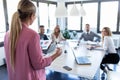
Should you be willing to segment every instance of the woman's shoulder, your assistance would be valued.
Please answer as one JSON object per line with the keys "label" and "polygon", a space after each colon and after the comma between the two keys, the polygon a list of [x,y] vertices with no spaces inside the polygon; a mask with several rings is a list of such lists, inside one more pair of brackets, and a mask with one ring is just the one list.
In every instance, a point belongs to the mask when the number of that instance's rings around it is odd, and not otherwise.
{"label": "woman's shoulder", "polygon": [[9,38],[10,36],[10,32],[8,30],[5,34],[4,39],[5,42],[6,38]]}
{"label": "woman's shoulder", "polygon": [[62,35],[62,32],[58,33],[61,35]]}
{"label": "woman's shoulder", "polygon": [[104,36],[104,38],[111,38],[111,36]]}
{"label": "woman's shoulder", "polygon": [[29,28],[26,28],[23,32],[25,33],[23,34],[30,37],[31,35],[31,37],[34,36],[39,36],[39,34],[35,31]]}
{"label": "woman's shoulder", "polygon": [[107,40],[111,40],[113,38],[110,36],[105,36],[104,39]]}
{"label": "woman's shoulder", "polygon": [[54,36],[55,35],[53,31],[51,34],[51,36]]}

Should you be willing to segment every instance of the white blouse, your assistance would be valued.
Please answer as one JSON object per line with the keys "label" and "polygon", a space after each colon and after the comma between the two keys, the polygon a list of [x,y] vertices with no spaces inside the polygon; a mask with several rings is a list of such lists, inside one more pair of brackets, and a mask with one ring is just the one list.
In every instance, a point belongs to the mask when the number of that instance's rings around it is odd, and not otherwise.
{"label": "white blouse", "polygon": [[52,37],[52,41],[59,42],[63,40],[64,39],[65,39],[62,34],[61,32],[57,38],[56,37],[53,32],[51,36]]}
{"label": "white blouse", "polygon": [[107,53],[116,53],[116,52],[113,40],[111,36],[105,36],[104,39],[103,44],[103,48],[106,52],[107,50]]}

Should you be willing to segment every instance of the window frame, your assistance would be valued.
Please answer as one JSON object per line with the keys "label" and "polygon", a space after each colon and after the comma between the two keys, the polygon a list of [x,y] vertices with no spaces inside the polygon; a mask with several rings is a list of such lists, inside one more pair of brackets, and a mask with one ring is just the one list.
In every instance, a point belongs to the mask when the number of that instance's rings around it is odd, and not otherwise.
{"label": "window frame", "polygon": [[[100,12],[101,6],[101,2],[107,2],[118,1],[118,8],[117,21],[116,31],[111,32],[114,34],[120,34],[120,1],[118,0],[108,0],[104,1],[100,0],[102,1],[85,1],[81,2],[84,4],[85,3],[90,3],[97,2],[98,4],[98,8],[97,21],[97,29],[96,27],[97,31],[96,29],[97,33],[101,33],[100,28],[100,14],[101,10]],[[81,24],[80,22],[81,26],[80,24],[81,28],[79,29],[82,29],[82,30],[78,31],[78,30],[75,31],[79,32],[83,32],[83,28],[82,23],[83,25],[83,17],[81,17]],[[75,2],[67,2],[66,5],[72,4]],[[75,3],[79,3],[80,5],[81,1],[76,1]],[[72,31],[74,30],[69,30]],[[67,22],[67,21],[66,20],[66,22]]]}
{"label": "window frame", "polygon": [[[118,9],[117,22],[116,31],[112,33],[116,34],[120,34],[120,1],[118,0],[104,0],[106,1],[102,0],[98,1],[97,0],[93,0],[91,1],[82,1],[83,5],[85,3],[99,2],[98,3],[98,8],[97,21],[97,33],[101,33],[100,30],[100,14],[101,2],[112,1],[118,1]],[[9,29],[8,15],[7,5],[6,0],[3,0],[3,4],[4,8],[5,19],[6,31],[10,30]],[[40,1],[36,0],[38,1],[32,0],[33,1],[37,2],[37,3],[41,2],[49,4],[53,4],[57,5],[57,2],[53,1]],[[83,25],[82,20],[83,18],[82,17],[80,18],[81,20],[80,24],[81,22],[80,27],[81,30],[75,30],[78,32],[82,32],[83,31],[82,28],[83,28],[82,23]],[[75,2],[66,2],[66,6],[70,4],[72,4]],[[75,3],[81,4],[80,3],[82,2],[80,1],[76,1]],[[66,20],[65,25],[67,25],[67,17]],[[57,21],[58,21],[56,17],[56,23],[57,25]],[[38,20],[38,26],[39,24],[39,18]],[[74,30],[69,30],[72,31]],[[48,21],[48,23],[49,23],[49,22]]]}

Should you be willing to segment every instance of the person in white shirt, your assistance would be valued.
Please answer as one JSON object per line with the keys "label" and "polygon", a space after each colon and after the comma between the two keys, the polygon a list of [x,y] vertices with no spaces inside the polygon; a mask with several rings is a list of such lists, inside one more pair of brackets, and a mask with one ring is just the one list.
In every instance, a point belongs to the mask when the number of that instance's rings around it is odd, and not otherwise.
{"label": "person in white shirt", "polygon": [[106,52],[106,53],[101,63],[100,67],[104,72],[106,66],[107,67],[109,71],[111,69],[106,65],[105,67],[104,64],[117,64],[119,61],[119,56],[116,51],[112,37],[112,33],[109,27],[104,27],[102,30],[102,44],[103,48]]}
{"label": "person in white shirt", "polygon": [[60,28],[58,24],[54,29],[54,31],[51,35],[52,39],[52,42],[54,42],[58,43],[63,40],[65,40],[65,39],[60,31]]}

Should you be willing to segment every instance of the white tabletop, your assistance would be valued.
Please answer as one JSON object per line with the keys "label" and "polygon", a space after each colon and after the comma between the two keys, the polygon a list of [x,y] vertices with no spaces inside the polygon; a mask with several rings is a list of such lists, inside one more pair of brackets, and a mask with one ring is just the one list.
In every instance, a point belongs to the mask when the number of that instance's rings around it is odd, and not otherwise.
{"label": "white tabletop", "polygon": [[[64,73],[78,75],[76,76],[84,77],[89,79],[93,79],[96,73],[100,66],[100,64],[104,55],[104,51],[98,50],[89,50],[85,49],[85,46],[87,45],[83,44],[80,45],[78,50],[80,51],[74,50],[74,52],[79,53],[83,56],[85,56],[89,57],[90,61],[91,61],[91,65],[78,65],[75,60],[72,49],[70,49],[78,44],[74,41],[67,41],[65,45],[64,43],[64,48],[62,49],[65,50],[66,48],[67,52],[68,53],[64,53],[64,51],[63,51],[62,55],[52,62],[52,64],[48,67],[46,68],[48,69]],[[70,71],[65,70],[63,67],[64,66],[68,66],[72,68],[72,70]]]}

